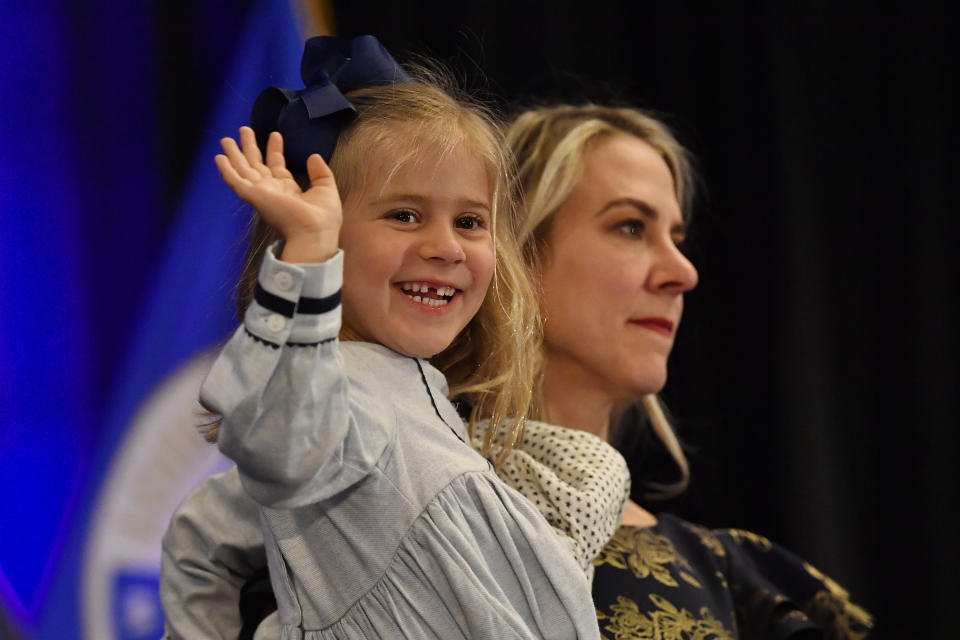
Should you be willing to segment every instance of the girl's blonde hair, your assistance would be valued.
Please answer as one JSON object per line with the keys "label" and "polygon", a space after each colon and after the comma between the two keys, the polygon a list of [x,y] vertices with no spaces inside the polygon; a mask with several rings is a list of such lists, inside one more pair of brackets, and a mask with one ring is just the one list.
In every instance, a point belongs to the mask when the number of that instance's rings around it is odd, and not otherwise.
{"label": "girl's blonde hair", "polygon": [[[689,154],[661,121],[637,109],[588,105],[578,106],[564,105],[529,110],[519,115],[506,129],[506,140],[516,159],[523,206],[518,207],[515,225],[525,261],[536,275],[540,272],[542,251],[551,226],[552,217],[568,197],[582,175],[584,153],[591,141],[601,137],[616,135],[630,135],[644,141],[656,150],[666,163],[673,177],[675,193],[685,219],[689,217],[694,191],[693,173]],[[656,394],[648,394],[641,399],[653,429],[677,463],[682,473],[681,480],[671,484],[650,483],[651,497],[665,497],[683,492],[689,481],[689,465],[685,455]],[[529,416],[535,419],[550,419],[544,413],[544,403],[538,397]]]}
{"label": "girl's blonde hair", "polygon": [[[463,399],[471,408],[470,431],[478,418],[489,418],[481,453],[488,458],[495,455],[498,466],[521,435],[525,417],[530,407],[535,376],[540,367],[542,335],[532,287],[520,256],[513,220],[515,174],[511,158],[504,144],[501,128],[487,108],[463,95],[444,74],[416,68],[413,82],[360,89],[345,95],[358,110],[355,119],[342,130],[330,162],[343,202],[356,190],[362,189],[372,153],[382,154],[395,162],[393,170],[428,154],[437,163],[464,144],[485,164],[491,187],[491,207],[495,253],[495,275],[478,312],[448,348],[430,360],[448,379],[451,398]],[[237,311],[241,320],[251,301],[264,250],[280,235],[255,214],[245,264],[237,289]],[[209,439],[216,439],[216,428],[211,428]]]}

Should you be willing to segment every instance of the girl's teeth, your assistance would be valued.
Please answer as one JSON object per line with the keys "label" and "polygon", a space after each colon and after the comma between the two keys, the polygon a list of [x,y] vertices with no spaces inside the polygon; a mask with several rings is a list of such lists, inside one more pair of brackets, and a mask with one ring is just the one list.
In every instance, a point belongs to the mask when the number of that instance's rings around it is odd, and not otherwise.
{"label": "girl's teeth", "polygon": [[[405,292],[422,293],[427,293],[431,287],[425,283],[405,283],[402,288]],[[437,295],[448,297],[453,296],[457,290],[452,287],[445,286],[436,288]]]}
{"label": "girl's teeth", "polygon": [[435,307],[444,306],[449,303],[449,300],[443,299],[434,299],[427,297],[423,297],[416,295],[411,295],[407,295],[415,302],[422,304],[426,306]]}

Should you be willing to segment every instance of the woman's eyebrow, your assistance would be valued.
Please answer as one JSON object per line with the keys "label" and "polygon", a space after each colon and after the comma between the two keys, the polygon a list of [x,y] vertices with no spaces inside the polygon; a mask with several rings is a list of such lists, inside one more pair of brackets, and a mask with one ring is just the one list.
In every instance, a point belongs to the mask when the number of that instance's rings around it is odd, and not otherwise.
{"label": "woman's eyebrow", "polygon": [[643,216],[654,220],[658,218],[658,212],[650,205],[644,201],[628,197],[609,201],[595,214],[599,216],[611,209],[620,206],[628,206],[634,208]]}
{"label": "woman's eyebrow", "polygon": [[[621,206],[627,206],[636,209],[639,214],[643,217],[652,220],[657,220],[659,216],[658,210],[646,202],[635,198],[626,197],[609,201],[595,214],[599,217],[611,209]],[[681,221],[672,226],[670,230],[672,234],[676,234],[685,235],[687,230],[685,223]]]}

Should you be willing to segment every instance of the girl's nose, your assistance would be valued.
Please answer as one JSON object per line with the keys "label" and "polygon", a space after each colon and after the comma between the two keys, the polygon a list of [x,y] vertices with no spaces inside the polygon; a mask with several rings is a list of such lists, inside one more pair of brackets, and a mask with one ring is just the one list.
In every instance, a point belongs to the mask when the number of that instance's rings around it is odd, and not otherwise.
{"label": "girl's nose", "polygon": [[465,253],[460,240],[454,229],[438,224],[422,230],[423,235],[419,251],[421,257],[426,260],[438,260],[455,263],[465,261]]}

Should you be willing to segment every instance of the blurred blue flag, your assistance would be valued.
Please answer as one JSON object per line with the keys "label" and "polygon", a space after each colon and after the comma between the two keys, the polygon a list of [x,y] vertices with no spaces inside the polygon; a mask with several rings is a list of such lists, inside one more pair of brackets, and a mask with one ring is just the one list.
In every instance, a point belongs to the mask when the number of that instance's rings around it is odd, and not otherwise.
{"label": "blurred blue flag", "polygon": [[[201,419],[196,412],[197,383],[205,372],[206,355],[224,339],[236,323],[232,296],[244,250],[243,241],[251,213],[221,181],[213,161],[222,136],[235,136],[238,127],[248,121],[250,108],[259,91],[268,86],[299,86],[299,64],[304,40],[289,2],[258,0],[252,5],[215,110],[198,144],[195,166],[153,282],[142,308],[141,322],[119,375],[103,428],[98,433],[92,463],[86,471],[85,486],[67,535],[62,561],[51,569],[51,586],[37,613],[36,631],[40,638],[95,638],[99,640],[157,638],[163,630],[157,590],[160,550],[159,541],[174,505],[197,479],[223,465],[214,448],[202,442],[194,429]],[[12,587],[0,580],[0,598],[8,599],[7,611],[14,611]]]}

